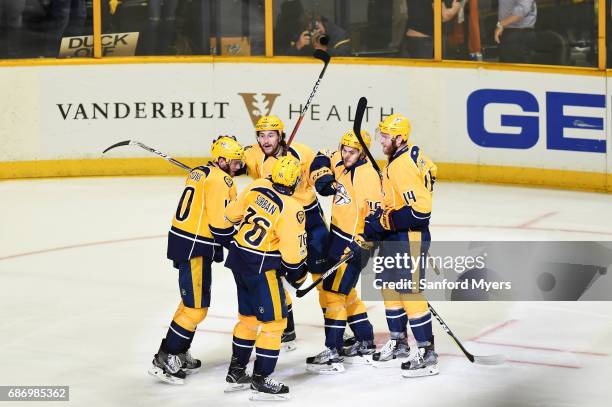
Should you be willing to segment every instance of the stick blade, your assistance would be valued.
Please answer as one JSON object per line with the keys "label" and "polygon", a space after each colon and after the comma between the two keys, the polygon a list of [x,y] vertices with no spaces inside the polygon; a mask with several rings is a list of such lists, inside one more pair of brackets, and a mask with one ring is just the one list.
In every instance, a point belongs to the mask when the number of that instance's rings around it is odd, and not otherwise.
{"label": "stick blade", "polygon": [[481,355],[483,356],[474,355],[474,359],[473,363],[483,365],[499,365],[505,363],[506,359],[503,355],[497,354],[493,354],[495,355]]}
{"label": "stick blade", "polygon": [[103,154],[107,152],[112,149],[122,146],[130,145],[131,141],[132,140],[126,140],[114,144],[110,146],[103,151]]}
{"label": "stick blade", "polygon": [[331,58],[329,54],[325,51],[320,49],[316,49],[313,54],[313,57],[320,60],[326,65],[328,64]]}

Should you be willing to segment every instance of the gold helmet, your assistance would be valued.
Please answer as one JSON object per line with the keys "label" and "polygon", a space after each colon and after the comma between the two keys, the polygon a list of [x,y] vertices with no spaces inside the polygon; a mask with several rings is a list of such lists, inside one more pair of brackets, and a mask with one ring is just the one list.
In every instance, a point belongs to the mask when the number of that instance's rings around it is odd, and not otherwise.
{"label": "gold helmet", "polygon": [[[354,130],[350,130],[343,135],[340,142],[340,146],[345,146],[355,148],[363,152],[362,146],[355,134]],[[371,142],[371,137],[369,133],[365,130],[361,130],[361,135],[365,144],[369,150]]]}
{"label": "gold helmet", "polygon": [[300,179],[301,173],[301,168],[300,161],[293,156],[287,155],[288,156],[283,156],[277,160],[272,169],[271,176],[272,183],[282,186],[292,188],[296,186]]}
{"label": "gold helmet", "polygon": [[255,127],[256,132],[270,130],[278,131],[280,135],[284,130],[284,125],[282,121],[278,117],[274,115],[270,115],[268,116],[262,116],[258,121]]}
{"label": "gold helmet", "polygon": [[237,141],[234,136],[221,135],[215,140],[213,142],[211,150],[211,155],[216,162],[221,157],[227,160],[243,160],[244,150],[241,144]]}
{"label": "gold helmet", "polygon": [[383,133],[388,134],[393,137],[401,136],[404,141],[408,141],[409,136],[411,132],[411,124],[409,120],[404,116],[400,114],[392,114],[379,123],[377,130],[378,134]]}

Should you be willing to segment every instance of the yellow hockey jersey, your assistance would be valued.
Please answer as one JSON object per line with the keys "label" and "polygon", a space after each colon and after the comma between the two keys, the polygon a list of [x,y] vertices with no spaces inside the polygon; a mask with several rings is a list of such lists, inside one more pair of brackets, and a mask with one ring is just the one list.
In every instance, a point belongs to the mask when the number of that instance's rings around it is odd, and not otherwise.
{"label": "yellow hockey jersey", "polygon": [[383,171],[383,186],[384,194],[383,207],[394,209],[393,218],[395,226],[398,230],[416,229],[427,226],[431,215],[433,187],[436,179],[437,167],[427,156],[423,154],[418,146],[408,144],[397,151],[389,160]]}
{"label": "yellow hockey jersey", "polygon": [[[311,148],[299,143],[292,143],[287,152],[296,157],[300,162],[302,169],[302,176],[301,180],[292,196],[297,200],[307,209],[316,203],[316,194],[313,187],[309,182],[309,172],[310,166],[314,157],[314,153]],[[244,160],[248,175],[254,179],[263,178],[267,178],[270,174],[275,162],[277,161],[277,157],[266,156],[258,144],[245,147]]]}
{"label": "yellow hockey jersey", "polygon": [[367,159],[360,160],[349,169],[344,166],[340,151],[335,151],[330,158],[335,181],[336,192],[333,198],[331,214],[332,218],[331,227],[332,236],[330,246],[330,256],[339,258],[348,244],[352,241],[355,235],[363,233],[365,218],[382,204],[383,197],[382,190],[379,176]]}
{"label": "yellow hockey jersey", "polygon": [[305,225],[305,213],[301,203],[291,196],[282,194],[274,189],[270,180],[264,178],[260,178],[251,183],[245,190],[241,192],[236,201],[232,201],[226,208],[226,218],[231,222],[239,225],[230,249],[225,266],[234,270],[254,273],[259,273],[274,269],[299,270],[304,264],[307,252]]}
{"label": "yellow hockey jersey", "polygon": [[225,220],[225,207],[229,201],[236,199],[237,192],[232,177],[211,163],[205,166],[198,167],[191,171],[186,180],[185,185],[172,221],[172,225],[168,235],[167,258],[179,262],[202,256],[214,258],[218,261],[222,261],[222,252],[221,245],[229,245],[234,231],[233,224]]}

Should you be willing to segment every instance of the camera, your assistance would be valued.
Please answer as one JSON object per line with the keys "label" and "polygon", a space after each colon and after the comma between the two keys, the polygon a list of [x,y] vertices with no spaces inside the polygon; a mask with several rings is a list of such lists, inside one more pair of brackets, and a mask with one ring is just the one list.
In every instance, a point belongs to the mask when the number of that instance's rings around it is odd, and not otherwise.
{"label": "camera", "polygon": [[313,28],[309,32],[311,40],[313,46],[320,45],[325,46],[329,44],[329,36],[323,33],[319,33],[319,21],[314,18],[311,22],[310,27]]}

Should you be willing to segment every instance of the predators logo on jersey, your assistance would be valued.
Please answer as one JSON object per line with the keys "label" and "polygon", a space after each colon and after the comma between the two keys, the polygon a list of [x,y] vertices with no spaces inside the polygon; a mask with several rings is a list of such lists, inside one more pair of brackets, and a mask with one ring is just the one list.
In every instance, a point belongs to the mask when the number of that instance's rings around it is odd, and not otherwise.
{"label": "predators logo on jersey", "polygon": [[179,200],[168,236],[167,258],[179,262],[183,262],[195,257],[203,256],[220,260],[219,255],[223,256],[221,246],[229,244],[233,233],[233,226],[224,217],[225,206],[227,202],[236,198],[237,193],[231,178],[222,170],[209,163],[207,166],[195,168],[187,177],[184,189]]}
{"label": "predators logo on jersey", "polygon": [[302,205],[291,196],[285,195],[275,190],[270,179],[257,179],[240,194],[237,200],[230,203],[226,209],[226,218],[234,224],[239,224],[226,264],[229,269],[240,268],[246,272],[257,273],[280,268],[281,264],[290,269],[296,269],[302,266],[306,255],[306,234],[303,220],[305,216]]}
{"label": "predators logo on jersey", "polygon": [[337,182],[336,185],[336,193],[334,197],[334,200],[333,204],[341,206],[342,205],[347,205],[351,203],[352,201],[349,195],[345,186],[341,183]]}
{"label": "predators logo on jersey", "polygon": [[336,192],[332,206],[332,216],[330,252],[330,256],[339,258],[348,244],[356,234],[363,233],[366,216],[370,214],[380,203],[383,199],[379,176],[367,160],[361,159],[348,169],[343,164],[340,151],[336,151],[330,158],[333,173],[336,184]]}

